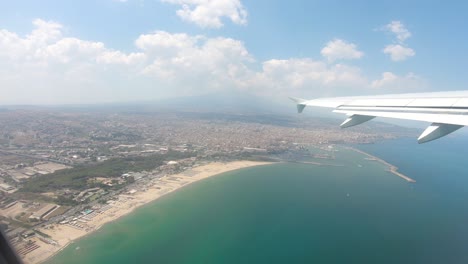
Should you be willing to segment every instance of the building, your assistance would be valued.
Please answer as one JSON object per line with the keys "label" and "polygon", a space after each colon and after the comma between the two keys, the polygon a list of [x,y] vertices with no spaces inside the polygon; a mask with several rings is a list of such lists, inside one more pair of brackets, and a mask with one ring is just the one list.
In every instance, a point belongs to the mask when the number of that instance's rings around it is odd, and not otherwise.
{"label": "building", "polygon": [[29,219],[41,220],[42,218],[57,208],[58,208],[58,205],[52,204],[47,204],[37,211],[30,216]]}
{"label": "building", "polygon": [[15,188],[9,185],[4,183],[0,183],[0,190],[4,191],[5,192],[10,192],[14,190],[15,190]]}

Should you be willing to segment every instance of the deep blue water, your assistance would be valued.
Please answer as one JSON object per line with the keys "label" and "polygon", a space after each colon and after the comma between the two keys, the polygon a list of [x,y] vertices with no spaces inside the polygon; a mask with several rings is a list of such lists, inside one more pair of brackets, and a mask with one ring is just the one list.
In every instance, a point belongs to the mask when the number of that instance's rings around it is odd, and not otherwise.
{"label": "deep blue water", "polygon": [[[447,137],[424,144],[418,144],[414,138],[409,138],[380,142],[376,144],[359,145],[358,148],[381,158],[399,167],[399,171],[418,181],[411,187],[419,194],[417,199],[424,199],[417,209],[407,216],[409,220],[418,219],[427,229],[427,239],[419,242],[427,244],[427,249],[432,257],[432,263],[468,263],[468,135]],[[438,236],[431,236],[434,232]]]}
{"label": "deep blue water", "polygon": [[375,144],[357,145],[358,148],[381,158],[399,167],[399,171],[408,175],[418,181],[413,187],[426,191],[431,192],[435,195],[441,195],[441,202],[453,201],[460,200],[467,201],[468,195],[468,134],[467,136],[449,137],[444,138],[424,144],[418,144],[415,139],[411,138],[384,141]]}

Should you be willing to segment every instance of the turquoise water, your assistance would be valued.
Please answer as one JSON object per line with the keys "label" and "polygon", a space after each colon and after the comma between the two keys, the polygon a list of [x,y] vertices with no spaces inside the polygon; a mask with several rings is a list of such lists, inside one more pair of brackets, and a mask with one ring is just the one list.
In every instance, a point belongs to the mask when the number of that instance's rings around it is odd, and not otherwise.
{"label": "turquoise water", "polygon": [[438,154],[428,145],[419,145],[405,139],[360,147],[399,166],[402,172],[417,180],[413,185],[386,171],[385,166],[374,161],[368,161],[360,154],[343,149],[336,153],[334,164],[343,165],[339,167],[289,163],[242,169],[190,185],[155,202],[138,209],[133,213],[103,227],[97,232],[78,241],[53,258],[49,263],[468,263],[468,179],[463,156],[452,155],[453,148],[463,148],[456,142],[452,145],[432,145],[442,149]]}

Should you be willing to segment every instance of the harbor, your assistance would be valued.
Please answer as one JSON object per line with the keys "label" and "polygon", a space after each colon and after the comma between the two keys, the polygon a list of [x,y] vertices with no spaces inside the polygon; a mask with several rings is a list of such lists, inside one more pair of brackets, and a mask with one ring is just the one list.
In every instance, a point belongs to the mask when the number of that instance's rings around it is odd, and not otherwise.
{"label": "harbor", "polygon": [[395,166],[389,163],[384,160],[374,156],[368,153],[358,149],[351,147],[346,147],[349,149],[364,155],[367,156],[365,159],[371,161],[376,161],[388,166],[388,169],[387,170],[393,174],[407,181],[407,182],[414,183],[417,181],[399,172],[398,171],[398,167]]}

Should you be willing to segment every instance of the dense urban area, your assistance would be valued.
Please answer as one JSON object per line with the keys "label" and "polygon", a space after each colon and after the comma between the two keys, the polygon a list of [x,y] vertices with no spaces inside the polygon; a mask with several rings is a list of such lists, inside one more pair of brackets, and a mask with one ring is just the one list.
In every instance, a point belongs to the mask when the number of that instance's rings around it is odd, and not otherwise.
{"label": "dense urban area", "polygon": [[339,126],[339,120],[313,118],[308,116],[195,112],[148,112],[56,111],[49,109],[18,109],[0,111],[0,226],[17,250],[19,255],[23,257],[45,245],[55,246],[59,243],[44,232],[40,231],[60,224],[79,230],[90,228],[86,223],[92,218],[107,211],[122,200],[131,199],[134,194],[145,190],[151,183],[167,181],[169,176],[214,161],[222,162],[240,160],[274,161],[288,157],[292,153],[302,153],[310,146],[326,147],[332,144],[347,143],[371,143],[378,140],[408,135],[411,131],[378,122],[356,128],[341,130]]}

